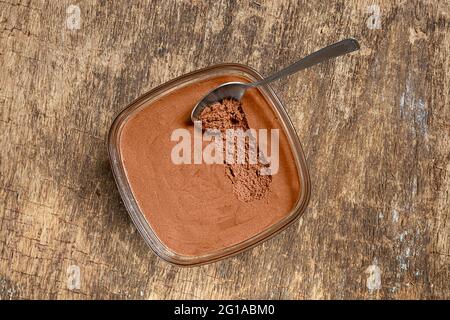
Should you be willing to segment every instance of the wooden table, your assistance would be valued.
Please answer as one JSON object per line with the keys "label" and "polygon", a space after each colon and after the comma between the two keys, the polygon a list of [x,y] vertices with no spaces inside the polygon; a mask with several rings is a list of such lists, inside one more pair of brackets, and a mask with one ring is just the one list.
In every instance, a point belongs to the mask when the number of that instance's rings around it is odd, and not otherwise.
{"label": "wooden table", "polygon": [[[322,3],[307,1],[149,1],[129,2],[0,0],[0,299],[35,298],[124,298],[128,299],[205,298],[343,299],[450,298],[450,240],[450,4],[445,1],[329,1]],[[267,74],[318,48],[349,36],[359,39],[362,51],[308,70],[272,85],[287,107],[303,145],[309,165],[313,188],[310,206],[300,221],[278,236],[260,246],[224,261],[196,268],[177,268],[157,258],[146,246],[123,207],[109,167],[105,139],[113,118],[126,104],[148,90],[184,73],[222,62],[241,62]]]}

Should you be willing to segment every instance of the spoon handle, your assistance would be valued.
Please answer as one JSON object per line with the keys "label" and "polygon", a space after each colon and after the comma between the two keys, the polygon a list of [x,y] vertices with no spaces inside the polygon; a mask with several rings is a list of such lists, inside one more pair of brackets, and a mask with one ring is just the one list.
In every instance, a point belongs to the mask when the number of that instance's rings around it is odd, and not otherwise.
{"label": "spoon handle", "polygon": [[262,80],[249,84],[249,86],[254,87],[266,84],[278,79],[292,74],[296,72],[333,58],[358,50],[360,47],[358,41],[352,38],[349,38],[330,45],[319,50],[307,56],[283,69]]}

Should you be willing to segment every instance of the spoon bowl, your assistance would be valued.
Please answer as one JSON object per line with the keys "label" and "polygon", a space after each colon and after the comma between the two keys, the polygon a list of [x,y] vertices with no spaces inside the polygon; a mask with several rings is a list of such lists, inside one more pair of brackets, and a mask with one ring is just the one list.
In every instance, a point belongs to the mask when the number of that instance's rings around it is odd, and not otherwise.
{"label": "spoon bowl", "polygon": [[248,84],[239,82],[229,82],[221,85],[211,91],[201,99],[193,109],[191,113],[191,118],[192,122],[200,120],[200,115],[204,108],[216,102],[221,101],[224,99],[229,99],[240,100],[244,94],[247,88],[248,88],[252,85]]}

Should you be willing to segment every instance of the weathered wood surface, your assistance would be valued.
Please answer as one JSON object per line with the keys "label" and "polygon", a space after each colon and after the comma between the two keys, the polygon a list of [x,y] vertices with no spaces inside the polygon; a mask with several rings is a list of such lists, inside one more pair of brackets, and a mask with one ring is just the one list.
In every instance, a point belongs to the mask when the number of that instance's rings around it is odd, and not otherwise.
{"label": "weathered wood surface", "polygon": [[[35,298],[290,298],[450,298],[449,272],[450,109],[450,5],[448,1],[302,1],[209,1],[75,1],[81,12],[80,29],[71,18],[76,12],[67,9],[72,1],[34,1],[0,0],[0,299]],[[114,116],[130,101],[151,88],[184,73],[221,62],[238,62],[247,64],[267,74],[322,46],[349,36],[355,36],[363,44],[360,52],[316,67],[273,85],[287,106],[304,147],[311,173],[313,192],[309,208],[301,220],[280,235],[260,246],[230,259],[210,265],[187,269],[168,265],[150,252],[132,224],[122,204],[109,167],[104,140]],[[372,3],[380,7],[381,30],[373,18]],[[80,271],[80,289],[70,285],[77,266]]]}

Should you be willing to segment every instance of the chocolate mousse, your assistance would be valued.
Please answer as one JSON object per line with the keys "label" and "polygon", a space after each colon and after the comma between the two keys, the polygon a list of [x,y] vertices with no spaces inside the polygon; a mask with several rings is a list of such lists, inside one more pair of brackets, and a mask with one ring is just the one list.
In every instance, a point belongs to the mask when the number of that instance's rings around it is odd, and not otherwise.
{"label": "chocolate mousse", "polygon": [[[117,146],[124,177],[132,196],[130,203],[137,206],[160,243],[174,255],[185,257],[201,257],[219,252],[243,243],[267,230],[291,214],[295,209],[300,196],[299,172],[290,142],[273,108],[272,104],[259,89],[248,90],[240,102],[225,100],[204,110],[202,117],[205,128],[215,128],[221,130],[228,128],[279,129],[279,168],[275,174],[260,174],[265,164],[248,162],[231,164],[225,163],[214,164],[200,163],[174,163],[171,155],[178,142],[171,139],[173,132],[180,129],[193,136],[195,129],[190,120],[190,114],[194,105],[208,92],[223,83],[235,81],[248,82],[247,78],[235,75],[218,75],[210,78],[202,78],[168,91],[130,113],[121,123]],[[193,140],[189,145],[195,147]]]}

